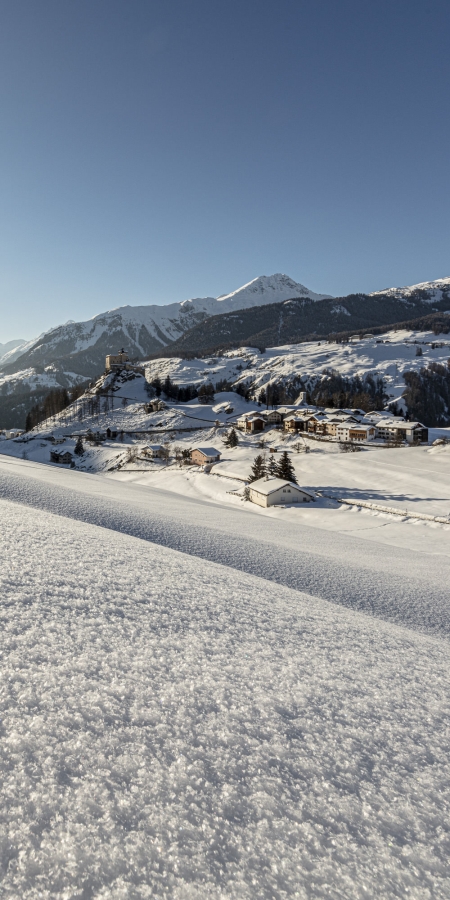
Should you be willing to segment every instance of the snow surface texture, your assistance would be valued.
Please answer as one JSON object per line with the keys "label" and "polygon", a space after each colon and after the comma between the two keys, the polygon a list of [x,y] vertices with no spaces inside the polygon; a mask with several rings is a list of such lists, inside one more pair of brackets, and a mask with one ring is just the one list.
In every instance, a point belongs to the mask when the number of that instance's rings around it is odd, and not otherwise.
{"label": "snow surface texture", "polygon": [[249,504],[249,512],[172,494],[159,488],[114,482],[103,478],[5,458],[0,461],[0,497],[120,532],[269,580],[277,584],[304,591],[347,607],[434,635],[450,636],[450,599],[448,589],[449,557],[438,553],[418,553],[402,548],[363,541],[353,534],[335,534],[295,522],[270,519],[260,515],[259,508]]}
{"label": "snow surface texture", "polygon": [[376,621],[260,579],[110,531],[1,501],[2,595],[0,642],[2,652],[1,851],[4,897],[25,900],[37,898],[173,898],[177,900],[253,900],[257,898],[447,898],[449,894],[449,644]]}

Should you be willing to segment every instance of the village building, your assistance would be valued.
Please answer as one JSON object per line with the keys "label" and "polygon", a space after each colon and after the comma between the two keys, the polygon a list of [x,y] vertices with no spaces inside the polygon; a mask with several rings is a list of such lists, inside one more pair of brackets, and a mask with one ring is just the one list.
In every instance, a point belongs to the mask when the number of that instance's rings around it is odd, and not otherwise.
{"label": "village building", "polygon": [[221,453],[217,449],[209,447],[201,447],[195,448],[191,451],[191,462],[198,465],[202,466],[206,464],[211,464],[220,461]]}
{"label": "village building", "polygon": [[297,406],[290,405],[290,406],[278,406],[276,412],[281,415],[283,421],[285,417],[289,415],[297,412]]}
{"label": "village building", "polygon": [[241,415],[237,420],[237,426],[245,432],[247,433],[251,433],[263,431],[266,425],[266,421],[264,417],[256,412]]}
{"label": "village building", "polygon": [[24,432],[23,430],[17,429],[13,429],[9,430],[5,430],[5,438],[8,439],[14,439],[21,436]]}
{"label": "village building", "polygon": [[256,415],[258,416],[252,416],[246,419],[245,427],[244,431],[251,433],[259,432],[263,431],[267,423],[262,416]]}
{"label": "village building", "polygon": [[50,461],[54,462],[58,464],[69,465],[73,462],[73,455],[68,451],[62,452],[54,450],[50,452]]}
{"label": "village building", "polygon": [[163,446],[158,444],[148,445],[143,451],[145,455],[153,459],[159,458],[161,459],[166,457],[166,451]]}
{"label": "village building", "polygon": [[285,418],[283,423],[283,427],[286,432],[291,433],[303,432],[307,430],[308,418],[297,415],[290,415]]}
{"label": "village building", "polygon": [[282,505],[294,503],[309,502],[315,499],[313,495],[301,488],[295,484],[276,477],[272,478],[269,477],[256,480],[249,485],[249,495],[251,502],[265,508],[276,505]]}
{"label": "village building", "polygon": [[397,441],[405,441],[409,443],[419,442],[424,443],[428,443],[428,429],[418,422],[408,422],[396,417],[379,419],[376,426],[378,436],[386,440]]}
{"label": "village building", "polygon": [[348,422],[343,422],[336,427],[336,436],[339,441],[349,442],[366,442],[372,440],[376,437],[376,428],[372,425],[366,425]]}
{"label": "village building", "polygon": [[145,412],[148,414],[156,411],[160,411],[166,408],[165,402],[158,398],[151,400],[145,404]]}
{"label": "village building", "polygon": [[283,420],[283,416],[279,410],[273,409],[264,413],[264,416],[268,424],[280,424]]}

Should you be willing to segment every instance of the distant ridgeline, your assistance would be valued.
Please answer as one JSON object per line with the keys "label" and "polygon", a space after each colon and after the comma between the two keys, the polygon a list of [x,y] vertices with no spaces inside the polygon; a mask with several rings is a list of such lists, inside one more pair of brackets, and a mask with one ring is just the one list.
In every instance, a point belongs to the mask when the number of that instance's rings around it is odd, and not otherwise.
{"label": "distant ridgeline", "polygon": [[192,328],[165,349],[149,358],[157,358],[163,356],[179,356],[186,357],[188,353],[212,353],[245,345],[263,349],[290,343],[323,339],[345,340],[347,336],[367,332],[380,333],[393,326],[437,331],[435,333],[448,333],[450,329],[450,295],[432,303],[423,296],[427,292],[415,291],[405,297],[397,297],[387,292],[375,295],[355,294],[346,297],[316,301],[305,298],[299,298],[210,317]]}

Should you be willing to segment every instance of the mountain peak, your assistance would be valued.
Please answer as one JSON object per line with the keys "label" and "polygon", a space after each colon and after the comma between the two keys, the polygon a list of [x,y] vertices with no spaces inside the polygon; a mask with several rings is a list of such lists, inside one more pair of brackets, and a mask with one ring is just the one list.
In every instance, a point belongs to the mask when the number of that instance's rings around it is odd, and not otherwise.
{"label": "mountain peak", "polygon": [[318,294],[310,290],[300,283],[296,282],[284,273],[276,273],[268,276],[261,275],[231,293],[223,295],[217,298],[217,303],[229,305],[226,301],[232,301],[233,308],[244,308],[255,305],[277,302],[298,297],[305,297],[315,300],[330,299],[330,295]]}

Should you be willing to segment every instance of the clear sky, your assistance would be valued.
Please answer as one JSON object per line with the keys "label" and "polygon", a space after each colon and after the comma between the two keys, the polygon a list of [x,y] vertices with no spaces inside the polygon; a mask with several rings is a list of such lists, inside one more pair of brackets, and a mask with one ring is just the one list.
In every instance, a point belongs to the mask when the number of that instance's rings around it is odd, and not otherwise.
{"label": "clear sky", "polygon": [[449,0],[161,0],[0,0],[0,303],[0,342],[33,335],[69,319],[84,319],[118,305],[167,302],[228,292],[257,276],[282,271],[316,291],[339,295],[450,276],[450,131]]}

